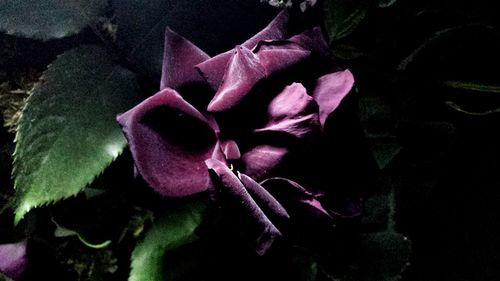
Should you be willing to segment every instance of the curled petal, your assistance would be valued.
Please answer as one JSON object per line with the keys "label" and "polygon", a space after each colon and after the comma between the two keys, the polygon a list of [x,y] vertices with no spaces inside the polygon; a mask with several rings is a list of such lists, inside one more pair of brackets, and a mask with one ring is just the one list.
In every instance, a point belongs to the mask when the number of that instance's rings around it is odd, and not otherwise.
{"label": "curled petal", "polygon": [[277,237],[282,235],[279,231],[264,213],[247,191],[240,180],[224,163],[214,159],[209,159],[205,162],[209,169],[213,171],[217,177],[221,187],[230,194],[234,202],[241,202],[242,206],[247,212],[253,222],[257,224],[259,236],[256,240],[257,247],[256,252],[260,255],[265,254]]}
{"label": "curled petal", "polygon": [[243,164],[244,162],[244,173],[255,179],[261,179],[271,172],[280,165],[284,157],[288,152],[287,148],[264,144],[262,145],[258,145],[250,149],[250,150],[243,154],[242,159]]}
{"label": "curled petal", "polygon": [[18,242],[20,243],[4,244],[0,245],[0,272],[4,274],[10,278],[15,279],[19,278],[24,272],[26,268],[27,264],[26,246],[26,242]]}
{"label": "curled petal", "polygon": [[319,129],[318,106],[312,97],[308,95],[306,90],[302,84],[298,83],[294,83],[284,88],[285,89],[272,100],[268,107],[268,120],[266,126],[263,128],[255,130],[255,132],[265,132],[269,131],[286,133],[300,139],[305,137],[310,134],[315,132]]}
{"label": "curled petal", "polygon": [[240,179],[246,188],[250,195],[254,198],[257,203],[264,211],[266,213],[273,216],[281,221],[287,221],[290,217],[286,210],[271,194],[258,183],[248,176],[244,174],[239,174]]}
{"label": "curled petal", "polygon": [[221,85],[208,107],[208,112],[220,112],[230,109],[236,105],[252,90],[256,83],[265,77],[265,70],[255,55],[248,49],[242,46],[237,46],[233,56],[230,61]]}
{"label": "curled petal", "polygon": [[165,39],[163,64],[160,89],[164,89],[168,87],[174,89],[178,89],[185,84],[193,82],[199,82],[203,81],[194,66],[210,58],[209,56],[191,42],[178,34],[167,28],[165,34]]}
{"label": "curled petal", "polygon": [[227,160],[236,160],[241,158],[241,154],[239,148],[237,144],[234,140],[228,140],[224,141],[221,141],[221,149]]}
{"label": "curled petal", "polygon": [[301,214],[301,216],[310,216],[313,218],[328,222],[332,219],[332,217],[319,200],[317,200],[316,196],[296,182],[285,178],[274,177],[267,179],[260,184],[265,188],[276,198],[282,202],[287,209],[294,210],[297,212],[308,213],[306,214]]}
{"label": "curled petal", "polygon": [[351,90],[354,84],[354,78],[352,73],[348,70],[331,73],[323,76],[318,79],[313,93],[313,96],[319,106],[319,119],[323,130],[329,115],[337,108],[343,99]]}
{"label": "curled petal", "polygon": [[180,197],[201,192],[211,187],[211,182],[204,160],[210,157],[213,153],[216,141],[214,127],[203,115],[187,102],[174,90],[167,88],[149,98],[130,110],[118,116],[117,120],[122,126],[138,171],[149,185],[162,195],[169,197]]}
{"label": "curled petal", "polygon": [[[248,49],[252,49],[257,45],[259,41],[266,40],[282,40],[288,37],[288,28],[289,16],[288,11],[284,10],[276,16],[274,20],[270,22],[268,26],[241,45]],[[232,50],[218,55],[212,58],[198,64],[196,66],[200,73],[211,86],[213,90],[217,90],[221,84],[229,61],[233,54]]]}

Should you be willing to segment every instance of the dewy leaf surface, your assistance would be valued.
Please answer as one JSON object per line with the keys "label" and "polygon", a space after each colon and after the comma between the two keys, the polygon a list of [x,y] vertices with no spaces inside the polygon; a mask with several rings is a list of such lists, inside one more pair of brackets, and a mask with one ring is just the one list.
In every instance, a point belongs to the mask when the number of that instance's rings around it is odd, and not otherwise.
{"label": "dewy leaf surface", "polygon": [[35,86],[22,114],[16,136],[16,146],[14,156],[14,175],[16,194],[15,217],[17,222],[32,208],[48,204],[76,194],[82,190],[118,156],[126,145],[126,141],[115,119],[117,113],[125,111],[138,102],[140,95],[139,87],[133,73],[115,64],[109,54],[102,48],[95,46],[84,46],[68,51],[57,58],[44,74],[40,82]]}
{"label": "dewy leaf surface", "polygon": [[36,39],[47,40],[56,38],[60,38],[77,33],[89,24],[97,20],[99,16],[103,15],[107,6],[107,1],[99,0],[68,0],[64,1],[58,0],[2,0],[0,3],[0,31],[4,31],[10,34]]}
{"label": "dewy leaf surface", "polygon": [[146,234],[143,240],[137,245],[132,254],[131,272],[128,281],[134,281],[163,280],[163,275],[164,269],[163,258],[166,252],[195,241],[197,238],[195,230],[201,222],[206,205],[203,200],[196,200],[172,209],[157,219],[152,227]]}

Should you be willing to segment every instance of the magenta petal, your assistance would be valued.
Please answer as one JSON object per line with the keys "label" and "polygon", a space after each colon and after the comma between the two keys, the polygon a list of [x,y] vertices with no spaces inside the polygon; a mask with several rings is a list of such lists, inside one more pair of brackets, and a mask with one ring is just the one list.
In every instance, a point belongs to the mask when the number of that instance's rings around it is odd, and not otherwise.
{"label": "magenta petal", "polygon": [[255,35],[243,43],[242,45],[249,49],[253,49],[257,45],[259,41],[268,40],[281,40],[286,39],[289,35],[289,12],[285,9],[280,12],[265,28]]}
{"label": "magenta petal", "polygon": [[264,187],[276,198],[286,205],[292,205],[300,208],[300,211],[307,211],[311,213],[309,215],[314,217],[329,220],[333,218],[330,214],[311,192],[307,191],[306,189],[296,182],[285,178],[274,177],[265,180],[260,184]]}
{"label": "magenta petal", "polygon": [[288,153],[288,149],[284,147],[280,147],[269,145],[259,145],[250,149],[250,150],[243,154],[242,159],[244,166],[243,172],[253,178],[258,180],[262,178],[271,172],[280,165],[284,157]]}
{"label": "magenta petal", "polygon": [[318,79],[313,94],[313,96],[319,106],[319,120],[320,120],[322,129],[324,128],[327,118],[339,105],[343,99],[351,90],[354,84],[354,78],[352,74],[348,69],[344,71],[340,71],[325,75]]}
{"label": "magenta petal", "polygon": [[247,210],[252,219],[258,225],[260,234],[256,241],[257,247],[256,252],[260,255],[265,254],[277,237],[281,236],[280,232],[267,217],[247,191],[240,180],[224,163],[214,159],[209,159],[205,162],[208,168],[215,172],[217,176],[222,188],[234,198],[235,202],[241,202],[242,206]]}
{"label": "magenta petal", "polygon": [[258,183],[248,176],[244,174],[240,174],[240,179],[246,188],[249,193],[255,200],[259,206],[263,209],[266,214],[271,214],[278,219],[282,221],[287,221],[290,217],[285,209],[271,194]]}
{"label": "magenta petal", "polygon": [[269,49],[265,50],[261,50],[258,54],[259,59],[266,72],[267,76],[275,72],[286,69],[306,59],[310,56],[311,52],[310,51],[293,49]]}
{"label": "magenta petal", "polygon": [[236,105],[252,90],[256,83],[265,77],[265,70],[256,56],[248,49],[242,46],[237,46],[233,56],[230,61],[221,85],[208,107],[208,112],[220,112],[230,109]]}
{"label": "magenta petal", "polygon": [[202,114],[189,104],[174,90],[167,88],[147,99],[127,112],[118,116],[117,120],[122,126],[138,171],[149,185],[162,195],[169,197],[181,197],[201,192],[211,187],[211,181],[204,161],[212,155],[216,141],[214,128]]}
{"label": "magenta petal", "polygon": [[0,272],[4,274],[8,277],[13,279],[17,279],[23,274],[25,270],[27,265],[26,246],[26,242],[18,242],[20,243],[4,244],[0,245]]}
{"label": "magenta petal", "polygon": [[210,57],[191,42],[171,30],[167,27],[165,34],[165,40],[163,64],[160,89],[164,89],[168,87],[173,89],[177,89],[185,83],[203,81],[194,66],[210,58]]}
{"label": "magenta petal", "polygon": [[[220,54],[212,58],[198,64],[196,66],[200,73],[210,85],[213,90],[217,90],[221,84],[229,61],[233,55],[233,50]],[[266,40],[282,40],[288,37],[288,26],[289,16],[288,11],[284,10],[276,16],[274,20],[270,22],[268,26],[241,45],[248,49],[252,49],[257,45],[259,41]]]}
{"label": "magenta petal", "polygon": [[286,133],[297,138],[303,138],[319,130],[318,107],[316,103],[312,97],[308,95],[306,90],[302,84],[298,83],[294,83],[284,88],[285,89],[272,100],[268,107],[268,121],[265,127],[260,129],[255,130],[255,132],[265,132],[269,131]]}
{"label": "magenta petal", "polygon": [[305,31],[288,39],[292,43],[294,43],[302,47],[303,49],[312,51],[312,52],[323,56],[327,56],[329,48],[326,40],[322,33],[321,28],[317,27],[313,28]]}
{"label": "magenta petal", "polygon": [[234,140],[224,140],[226,141],[221,141],[220,147],[227,160],[236,160],[241,158],[241,154],[239,148],[237,144]]}

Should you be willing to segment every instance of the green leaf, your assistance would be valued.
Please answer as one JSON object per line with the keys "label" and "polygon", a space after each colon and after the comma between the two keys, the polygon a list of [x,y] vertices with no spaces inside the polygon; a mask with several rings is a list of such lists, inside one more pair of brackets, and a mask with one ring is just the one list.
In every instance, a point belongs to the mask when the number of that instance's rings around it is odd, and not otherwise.
{"label": "green leaf", "polygon": [[13,280],[9,278],[0,272],[0,281],[11,281]]}
{"label": "green leaf", "polygon": [[380,0],[378,6],[382,8],[384,8],[392,6],[397,0]]}
{"label": "green leaf", "polygon": [[454,102],[450,101],[447,101],[444,103],[453,109],[461,113],[474,116],[484,116],[493,114],[500,113],[500,108],[493,109],[489,110],[481,111],[472,111],[464,109],[463,107],[459,105]]}
{"label": "green leaf", "polygon": [[491,85],[480,83],[464,81],[444,81],[443,84],[449,87],[456,89],[466,90],[479,92],[496,93],[500,93],[500,85]]}
{"label": "green leaf", "polygon": [[69,51],[60,56],[47,70],[40,81],[34,88],[23,111],[17,130],[13,175],[15,182],[16,196],[15,217],[16,223],[32,208],[48,204],[77,194],[109,165],[122,151],[127,144],[115,119],[117,113],[125,111],[138,102],[140,94],[139,88],[133,73],[115,64],[108,53],[102,48],[95,46],[84,46]]}
{"label": "green leaf", "polygon": [[23,36],[30,38],[45,40],[56,38],[60,38],[80,32],[87,25],[95,21],[105,12],[107,5],[106,1],[100,0],[73,0],[69,1],[51,0],[2,0],[0,3],[0,29],[10,34]]}
{"label": "green leaf", "polygon": [[153,226],[146,234],[143,240],[137,245],[132,254],[131,272],[128,281],[138,281],[163,280],[163,259],[166,252],[176,249],[184,245],[194,242],[197,238],[195,230],[201,222],[206,205],[205,201],[197,200],[172,209],[156,220]]}
{"label": "green leaf", "polygon": [[351,34],[359,25],[365,17],[370,7],[371,1],[369,0],[326,0],[324,8],[325,22],[327,31],[330,39],[330,43],[334,42]]}
{"label": "green leaf", "polygon": [[213,55],[222,51],[226,51],[241,43],[265,26],[278,11],[267,4],[258,1],[238,0],[227,1],[195,0],[113,0],[114,5],[116,22],[118,26],[116,42],[132,62],[139,65],[149,73],[159,77],[161,71],[165,28],[168,26],[177,33],[192,41],[203,50],[209,54]]}

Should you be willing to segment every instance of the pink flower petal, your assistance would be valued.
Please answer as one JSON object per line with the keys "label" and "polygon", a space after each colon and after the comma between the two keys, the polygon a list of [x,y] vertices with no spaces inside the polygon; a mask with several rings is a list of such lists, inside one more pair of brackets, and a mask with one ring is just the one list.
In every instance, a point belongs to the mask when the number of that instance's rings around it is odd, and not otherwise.
{"label": "pink flower petal", "polygon": [[306,90],[302,84],[298,83],[293,83],[285,88],[283,91],[272,100],[268,107],[268,120],[266,126],[256,130],[253,132],[269,132],[269,131],[285,133],[300,139],[318,131],[319,127],[318,113],[318,106],[312,97],[308,95]]}
{"label": "pink flower petal", "polygon": [[4,244],[0,245],[0,272],[4,274],[8,277],[14,279],[21,277],[25,270],[27,265],[26,247],[26,243],[24,240],[23,242],[8,244]]}
{"label": "pink flower petal", "polygon": [[230,61],[221,85],[208,107],[208,112],[219,112],[229,110],[239,103],[253,88],[257,83],[265,77],[265,70],[255,55],[248,49],[242,46],[237,46],[233,56]]}
{"label": "pink flower petal", "polygon": [[213,153],[216,141],[214,126],[202,114],[189,104],[174,90],[167,88],[149,98],[130,110],[118,116],[117,120],[121,125],[126,136],[138,171],[149,185],[162,195],[169,197],[180,197],[202,192],[211,187],[211,182],[204,160],[210,157]]}
{"label": "pink flower petal", "polygon": [[247,191],[240,180],[224,163],[214,159],[209,159],[205,162],[209,169],[213,171],[217,177],[217,181],[222,189],[228,193],[229,193],[233,201],[238,203],[237,205],[242,207],[246,210],[258,229],[258,236],[256,240],[257,254],[262,255],[268,251],[277,237],[281,236],[280,232],[263,212]]}
{"label": "pink flower petal", "polygon": [[[288,11],[284,10],[276,16],[274,20],[270,22],[268,26],[248,40],[243,43],[242,46],[248,49],[252,49],[257,45],[259,41],[266,40],[283,40],[289,36],[288,24],[289,20],[289,16]],[[217,90],[221,84],[229,61],[233,54],[233,50],[227,51],[229,52],[222,53],[212,58],[198,64],[196,66],[200,73],[212,87],[212,89]]]}
{"label": "pink flower petal", "polygon": [[183,85],[192,82],[199,82],[203,81],[198,72],[194,67],[196,65],[210,58],[209,56],[188,40],[167,28],[165,34],[165,40],[163,64],[160,89],[164,89],[168,87],[174,89],[178,89]]}
{"label": "pink flower petal", "polygon": [[325,124],[329,115],[337,108],[343,99],[351,90],[354,84],[354,78],[352,74],[348,69],[344,71],[340,71],[325,75],[318,79],[313,94],[313,96],[319,106],[319,120],[320,120],[322,129],[324,129]]}

